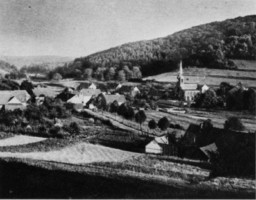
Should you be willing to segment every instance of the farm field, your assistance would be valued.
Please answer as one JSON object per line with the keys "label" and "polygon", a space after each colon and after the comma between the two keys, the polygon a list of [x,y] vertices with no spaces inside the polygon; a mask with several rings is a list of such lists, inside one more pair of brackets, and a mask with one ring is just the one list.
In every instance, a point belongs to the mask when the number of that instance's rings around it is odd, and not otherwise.
{"label": "farm field", "polygon": [[[256,87],[256,67],[254,67],[255,71],[253,70],[246,70],[242,71],[238,70],[222,70],[218,69],[196,68],[185,68],[184,71],[184,75],[187,77],[193,77],[198,76],[198,81],[202,84],[206,84],[212,86],[218,86],[222,82],[227,82],[231,84],[231,85],[235,85],[240,82],[249,87]],[[170,72],[157,75],[144,78],[144,80],[149,80],[153,79],[159,82],[177,82],[177,77],[178,71],[174,71],[176,72]]]}
{"label": "farm field", "polygon": [[[205,119],[211,119],[214,126],[218,128],[223,128],[226,120],[229,116],[235,116],[233,115],[239,116],[239,114],[234,112],[234,113],[230,112],[220,111],[211,112],[191,110],[189,113],[181,114],[183,113],[167,113],[159,111],[151,110],[146,110],[145,112],[147,117],[146,121],[141,126],[137,123],[135,121],[127,120],[120,116],[115,115],[108,112],[100,112],[100,116],[105,118],[105,120],[110,119],[119,123],[125,128],[125,126],[130,130],[136,133],[140,134],[141,130],[148,135],[161,135],[163,134],[160,130],[152,131],[148,128],[148,122],[153,119],[158,122],[162,117],[167,117],[171,123],[180,125],[186,130],[191,123],[198,124],[202,123]],[[248,115],[247,116],[240,114],[240,117],[247,131],[252,131],[252,132],[256,131],[256,122],[255,124],[256,117]],[[95,117],[99,117],[97,112],[93,112],[88,110],[86,112],[94,114]]]}
{"label": "farm field", "polygon": [[36,152],[18,153],[0,152],[0,157],[19,158],[28,159],[41,160],[59,162],[63,163],[76,164],[88,163],[97,162],[120,162],[138,155],[139,154],[124,151],[105,147],[99,145],[95,145],[87,143],[83,143],[79,144],[76,144],[69,147],[66,147],[62,149],[48,152]]}
{"label": "farm field", "polygon": [[[214,127],[223,128],[224,126],[225,121],[229,116],[233,116],[233,114],[228,112],[215,112],[211,113],[204,111],[200,111],[200,113],[195,111],[190,111],[192,112],[183,114],[181,113],[165,113],[157,111],[145,111],[147,116],[148,116],[146,124],[150,119],[160,120],[159,119],[163,117],[167,117],[171,122],[171,123],[175,123],[180,124],[183,128],[187,129],[189,125],[189,124],[193,123],[198,124],[202,122],[207,119],[211,119]],[[251,118],[241,118],[241,120],[246,128],[247,131],[256,131],[256,125],[255,120],[256,120],[254,116],[251,116]]]}
{"label": "farm field", "polygon": [[238,69],[245,70],[256,70],[256,61],[252,60],[233,60],[235,59],[231,60],[238,66]]}

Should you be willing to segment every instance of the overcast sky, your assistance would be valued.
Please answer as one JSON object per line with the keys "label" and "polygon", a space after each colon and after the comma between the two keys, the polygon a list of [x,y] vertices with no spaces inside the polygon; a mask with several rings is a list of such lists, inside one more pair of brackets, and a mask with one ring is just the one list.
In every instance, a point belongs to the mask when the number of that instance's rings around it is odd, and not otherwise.
{"label": "overcast sky", "polygon": [[56,55],[76,57],[83,56],[128,42],[149,39],[166,36],[174,32],[197,25],[209,22],[222,20],[235,17],[255,14],[256,8],[256,0],[0,0],[0,55],[26,56],[33,55]]}

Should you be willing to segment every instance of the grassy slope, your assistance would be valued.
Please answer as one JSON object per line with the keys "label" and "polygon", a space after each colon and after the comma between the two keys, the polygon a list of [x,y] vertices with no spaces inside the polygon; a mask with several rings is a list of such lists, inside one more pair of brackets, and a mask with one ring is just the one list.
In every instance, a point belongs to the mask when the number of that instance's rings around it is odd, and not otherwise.
{"label": "grassy slope", "polygon": [[[256,61],[253,61],[238,60],[234,61],[236,62],[238,66],[238,70],[224,70],[218,69],[196,68],[185,68],[184,70],[184,74],[186,77],[190,77],[198,76],[201,84],[207,83],[205,84],[213,86],[217,86],[222,82],[228,82],[233,85],[235,85],[240,82],[248,86],[248,87],[252,87],[256,88],[256,70],[252,70],[252,69],[256,69],[255,67],[256,65]],[[178,72],[177,70],[174,72],[170,72],[144,78],[144,80],[155,80],[161,82],[177,82],[177,76]]]}

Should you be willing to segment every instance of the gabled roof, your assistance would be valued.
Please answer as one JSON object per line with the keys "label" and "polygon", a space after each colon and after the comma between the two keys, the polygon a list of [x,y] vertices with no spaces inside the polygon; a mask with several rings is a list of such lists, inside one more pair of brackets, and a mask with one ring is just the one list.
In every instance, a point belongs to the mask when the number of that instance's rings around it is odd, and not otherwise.
{"label": "gabled roof", "polygon": [[166,135],[159,137],[155,137],[154,141],[155,140],[158,144],[168,144],[169,143],[168,139]]}
{"label": "gabled roof", "polygon": [[95,84],[93,83],[92,82],[88,88],[89,89],[96,89],[97,88]]}
{"label": "gabled roof", "polygon": [[131,92],[134,86],[123,85],[122,87],[117,90],[119,93],[126,93]]}
{"label": "gabled roof", "polygon": [[200,148],[201,151],[209,158],[210,158],[212,152],[213,153],[217,153],[218,151],[218,149],[215,143],[211,143],[213,144],[210,144],[206,146]]}
{"label": "gabled roof", "polygon": [[182,90],[197,90],[197,84],[182,84],[181,87]]}
{"label": "gabled roof", "polygon": [[25,103],[30,99],[30,95],[28,94],[26,90],[3,90],[5,91],[0,91],[0,105],[4,105],[8,103],[13,97],[16,97],[21,103]]}
{"label": "gabled roof", "polygon": [[38,88],[34,88],[33,91],[33,92],[35,95],[36,96],[44,95],[44,96],[56,98],[55,97],[60,93],[48,87],[47,88],[41,87],[36,87]]}
{"label": "gabled roof", "polygon": [[82,104],[82,100],[83,101],[81,97],[80,99],[78,95],[76,95],[74,96],[67,101],[69,103],[78,104]]}
{"label": "gabled roof", "polygon": [[10,98],[8,102],[8,104],[22,104],[22,102],[14,96]]}
{"label": "gabled roof", "polygon": [[125,96],[123,95],[107,95],[101,94],[103,95],[105,99],[107,104],[109,104],[115,101],[119,102],[117,103],[122,103],[126,102]]}
{"label": "gabled roof", "polygon": [[101,92],[99,89],[82,89],[79,93],[80,95],[87,96],[99,95]]}

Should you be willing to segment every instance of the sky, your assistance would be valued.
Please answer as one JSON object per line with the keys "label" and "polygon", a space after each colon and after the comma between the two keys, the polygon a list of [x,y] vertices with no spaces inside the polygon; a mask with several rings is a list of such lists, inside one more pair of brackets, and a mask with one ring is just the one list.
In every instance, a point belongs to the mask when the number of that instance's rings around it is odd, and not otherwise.
{"label": "sky", "polygon": [[152,39],[169,35],[177,31],[194,26],[214,21],[219,21],[240,16],[256,14],[256,0],[0,0],[0,55],[19,56],[54,55],[73,57],[85,56],[95,52],[103,50],[129,42]]}

